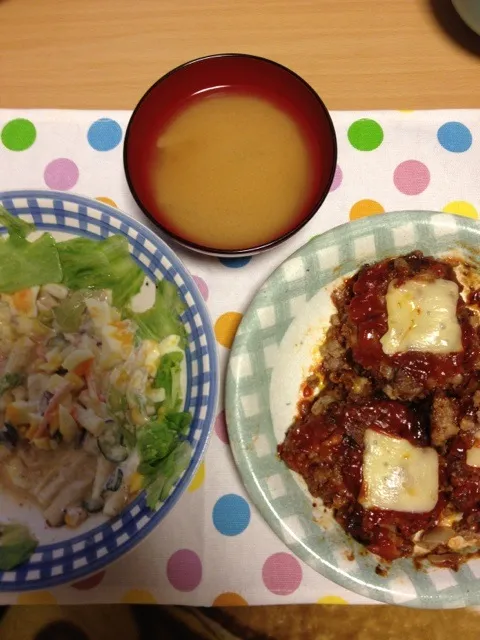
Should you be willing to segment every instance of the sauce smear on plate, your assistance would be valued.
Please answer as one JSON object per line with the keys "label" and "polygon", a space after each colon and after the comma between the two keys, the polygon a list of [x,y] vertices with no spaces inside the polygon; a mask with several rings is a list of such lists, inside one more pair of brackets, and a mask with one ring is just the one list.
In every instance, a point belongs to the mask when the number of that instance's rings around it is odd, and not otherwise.
{"label": "sauce smear on plate", "polygon": [[313,170],[308,143],[303,131],[291,115],[264,98],[240,93],[216,92],[206,96],[193,99],[177,114],[166,123],[159,135],[151,165],[151,187],[158,208],[162,214],[162,222],[174,233],[198,244],[221,249],[243,249],[263,244],[278,238],[296,225],[303,217],[313,182]]}

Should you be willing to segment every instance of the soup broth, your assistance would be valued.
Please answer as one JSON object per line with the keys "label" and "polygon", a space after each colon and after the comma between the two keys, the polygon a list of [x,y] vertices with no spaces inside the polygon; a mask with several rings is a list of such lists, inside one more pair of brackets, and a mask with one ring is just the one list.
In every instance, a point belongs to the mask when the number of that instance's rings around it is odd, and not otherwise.
{"label": "soup broth", "polygon": [[299,126],[291,116],[264,98],[246,95],[225,93],[211,95],[194,101],[168,123],[159,136],[153,158],[151,174],[151,187],[164,224],[174,233],[200,245],[223,249],[243,249],[269,242],[289,231],[302,217],[312,181],[312,172],[307,142]]}

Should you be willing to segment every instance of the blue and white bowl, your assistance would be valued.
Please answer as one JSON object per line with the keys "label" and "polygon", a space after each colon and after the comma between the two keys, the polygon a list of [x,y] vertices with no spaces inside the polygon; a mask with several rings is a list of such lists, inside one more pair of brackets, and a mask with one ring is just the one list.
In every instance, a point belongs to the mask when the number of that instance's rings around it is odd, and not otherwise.
{"label": "blue and white bowl", "polygon": [[[193,418],[188,438],[194,451],[189,465],[165,502],[152,512],[146,505],[144,492],[127,506],[120,516],[107,521],[102,515],[91,518],[77,530],[47,528],[40,512],[34,506],[20,505],[10,496],[0,493],[0,520],[5,521],[17,521],[27,524],[39,540],[39,546],[28,562],[13,571],[0,572],[0,591],[16,591],[46,588],[63,583],[75,581],[101,569],[130,550],[151,531],[169,512],[189,483],[204,454],[215,412],[218,392],[218,371],[215,340],[209,316],[203,300],[192,278],[178,257],[162,240],[140,223],[111,207],[96,201],[74,195],[48,191],[14,191],[0,193],[0,203],[11,212],[36,225],[39,232],[49,231],[56,239],[66,239],[76,236],[100,239],[116,234],[124,235],[130,243],[130,251],[152,285],[162,278],[175,283],[186,306],[182,318],[189,337],[186,353],[186,380],[184,409],[192,414]],[[153,298],[154,286],[142,287],[141,296]]]}

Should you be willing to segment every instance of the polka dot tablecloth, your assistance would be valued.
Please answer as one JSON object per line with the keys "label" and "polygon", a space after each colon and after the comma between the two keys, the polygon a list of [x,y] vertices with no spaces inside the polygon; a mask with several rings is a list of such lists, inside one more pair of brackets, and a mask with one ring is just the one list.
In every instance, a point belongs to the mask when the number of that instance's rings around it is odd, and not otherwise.
{"label": "polka dot tablecloth", "polygon": [[[329,603],[364,603],[368,601],[329,582],[294,557],[264,523],[244,491],[232,459],[221,401],[206,459],[173,511],[138,548],[102,572],[73,585],[41,592],[0,595],[1,603],[47,603],[152,602],[198,605],[231,605],[316,602]],[[180,249],[178,253],[190,270],[210,310],[218,343],[220,363],[223,376],[235,332],[253,295],[272,270],[311,237],[343,222],[394,210],[419,209],[440,210],[477,219],[480,208],[480,111],[389,112],[364,113],[340,112],[332,113],[338,139],[338,164],[330,194],[318,215],[295,237],[272,252],[252,258],[218,259],[198,256]],[[129,116],[128,112],[4,111],[0,111],[0,190],[47,188],[76,192],[115,206],[150,226],[133,202],[124,177],[122,161],[123,137]]]}

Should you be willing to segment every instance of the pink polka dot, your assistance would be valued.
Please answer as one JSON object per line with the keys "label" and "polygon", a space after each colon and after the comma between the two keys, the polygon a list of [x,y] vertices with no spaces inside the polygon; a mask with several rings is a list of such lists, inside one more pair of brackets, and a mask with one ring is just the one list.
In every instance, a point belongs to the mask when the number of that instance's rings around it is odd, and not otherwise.
{"label": "pink polka dot", "polygon": [[76,589],[81,590],[89,590],[94,588],[99,585],[102,581],[105,575],[105,570],[98,573],[88,577],[80,581],[73,583],[71,586]]}
{"label": "pink polka dot", "polygon": [[342,182],[343,178],[343,173],[339,165],[337,165],[336,168],[335,173],[332,184],[330,188],[330,191],[334,191],[339,188]]}
{"label": "pink polka dot", "polygon": [[393,179],[395,185],[400,192],[406,195],[417,195],[423,192],[428,187],[430,180],[430,174],[429,170],[425,164],[416,160],[408,160],[399,164],[395,169]]}
{"label": "pink polka dot", "polygon": [[193,590],[200,584],[202,577],[202,564],[198,555],[194,552],[188,549],[181,549],[174,553],[169,559],[167,565],[167,576],[169,581],[174,588],[180,591],[188,592]]}
{"label": "pink polka dot", "polygon": [[228,444],[229,442],[229,438],[226,426],[225,411],[222,411],[217,415],[214,426],[215,432],[218,437],[223,443]]}
{"label": "pink polka dot", "polygon": [[209,290],[207,285],[201,277],[194,275],[192,277],[200,292],[205,301],[207,301],[209,296]]}
{"label": "pink polka dot", "polygon": [[294,592],[300,585],[302,578],[302,570],[300,564],[297,559],[288,553],[281,552],[272,555],[265,561],[262,571],[263,582],[268,590],[277,595],[288,595]]}
{"label": "pink polka dot", "polygon": [[50,162],[46,167],[44,173],[44,179],[47,186],[52,189],[65,191],[72,189],[77,183],[79,176],[79,170],[76,164],[72,160],[65,158],[59,158]]}

